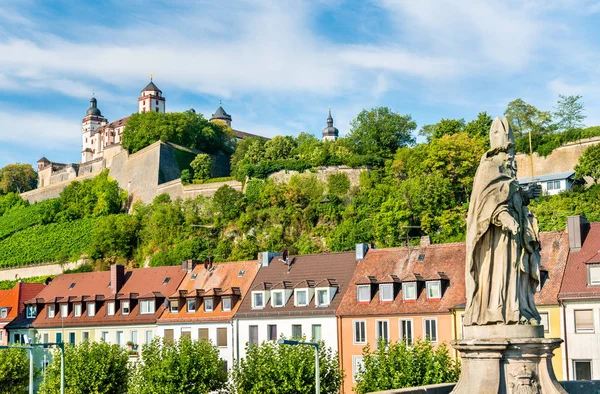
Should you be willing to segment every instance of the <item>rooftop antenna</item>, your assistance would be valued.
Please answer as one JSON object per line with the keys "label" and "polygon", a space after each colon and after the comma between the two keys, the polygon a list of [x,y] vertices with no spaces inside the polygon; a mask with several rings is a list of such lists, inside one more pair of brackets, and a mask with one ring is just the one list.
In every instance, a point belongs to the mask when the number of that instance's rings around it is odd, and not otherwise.
{"label": "rooftop antenna", "polygon": [[220,98],[219,102],[219,106],[222,106],[222,101]]}
{"label": "rooftop antenna", "polygon": [[150,78],[151,82],[153,78],[153,74],[151,73],[150,73]]}

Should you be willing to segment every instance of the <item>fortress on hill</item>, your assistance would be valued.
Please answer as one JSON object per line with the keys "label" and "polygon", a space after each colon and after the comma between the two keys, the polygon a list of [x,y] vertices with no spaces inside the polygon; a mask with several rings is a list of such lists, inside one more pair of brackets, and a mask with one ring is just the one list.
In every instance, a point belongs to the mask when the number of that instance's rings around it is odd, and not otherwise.
{"label": "fortress on hill", "polygon": [[[166,193],[173,198],[183,198],[194,197],[201,194],[210,195],[219,187],[226,183],[239,190],[242,188],[240,183],[233,181],[202,185],[183,185],[180,180],[181,172],[175,156],[187,155],[190,160],[201,151],[196,150],[170,143],[157,142],[133,154],[129,154],[121,145],[124,129],[130,116],[110,122],[101,112],[96,97],[91,97],[90,106],[82,120],[82,141],[81,162],[68,164],[53,162],[44,157],[37,161],[38,179],[38,188],[21,195],[31,203],[57,197],[68,184],[97,176],[101,171],[108,169],[111,177],[117,181],[120,187],[128,192],[133,201],[138,200],[150,203],[157,194]],[[137,103],[137,113],[151,111],[166,113],[166,99],[160,89],[152,80],[143,88]],[[223,153],[211,155],[214,164],[213,177],[229,176],[229,156]],[[220,105],[209,120],[231,127],[232,117]],[[254,135],[233,129],[236,139]]]}
{"label": "fortress on hill", "polygon": [[[130,115],[111,122],[101,113],[96,97],[91,97],[90,105],[82,121],[82,140],[81,163],[61,163],[53,162],[44,157],[37,161],[38,179],[38,188],[20,195],[31,203],[58,197],[64,188],[74,181],[79,181],[97,176],[101,171],[108,169],[111,177],[116,180],[121,188],[127,191],[132,201],[140,200],[149,204],[158,194],[167,193],[173,198],[193,198],[199,195],[212,195],[220,187],[226,184],[238,190],[242,190],[242,183],[235,181],[229,181],[204,184],[184,185],[180,181],[181,173],[177,158],[187,155],[190,161],[198,154],[203,152],[171,143],[157,142],[133,154],[121,147],[123,133]],[[166,99],[161,90],[153,81],[151,76],[149,83],[141,90],[141,94],[137,101],[137,113],[151,111],[166,113]],[[224,177],[230,174],[229,156],[223,153],[211,155],[214,166],[212,177]],[[231,128],[233,118],[220,105],[208,121],[220,123]],[[334,127],[330,109],[327,120],[327,125],[322,132],[322,139],[327,140],[337,140],[340,131]],[[232,129],[236,139],[257,136],[236,129]]]}

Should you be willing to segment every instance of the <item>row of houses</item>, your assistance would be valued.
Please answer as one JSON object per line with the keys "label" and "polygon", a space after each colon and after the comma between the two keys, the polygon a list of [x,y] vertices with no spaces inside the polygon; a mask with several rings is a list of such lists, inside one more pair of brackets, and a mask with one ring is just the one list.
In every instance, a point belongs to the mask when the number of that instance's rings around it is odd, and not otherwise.
{"label": "row of houses", "polygon": [[[47,284],[18,283],[13,289],[0,294],[0,340],[3,344],[22,343],[26,335],[43,343],[62,342],[77,344],[85,340],[110,342],[130,349],[133,357],[139,356],[140,347],[157,336],[175,340],[185,336],[195,339],[207,339],[217,346],[228,367],[244,356],[248,345],[275,340],[281,336],[321,340],[339,353],[341,364],[346,373],[344,391],[350,394],[365,344],[374,348],[379,340],[413,342],[419,338],[426,338],[437,345],[462,337],[462,318],[465,300],[465,243],[431,244],[425,236],[419,245],[397,248],[376,249],[364,244],[356,245],[356,251],[285,257],[273,252],[259,253],[257,260],[214,264],[198,264],[194,261],[185,261],[179,266],[125,270],[122,265],[113,265],[110,271],[60,275]],[[541,233],[542,254],[541,283],[535,296],[547,337],[561,337],[566,342],[556,350],[553,365],[559,379],[600,379],[600,223],[587,223],[582,216],[569,217],[567,231]]]}

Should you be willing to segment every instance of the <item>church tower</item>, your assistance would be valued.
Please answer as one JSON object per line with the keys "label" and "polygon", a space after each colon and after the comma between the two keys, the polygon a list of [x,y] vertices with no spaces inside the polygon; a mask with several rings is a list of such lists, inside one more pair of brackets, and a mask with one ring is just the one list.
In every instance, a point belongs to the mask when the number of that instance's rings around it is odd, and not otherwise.
{"label": "church tower", "polygon": [[336,141],[338,138],[339,134],[339,130],[333,126],[333,119],[331,114],[331,110],[329,107],[329,112],[327,120],[327,127],[324,128],[322,132],[322,140]]}
{"label": "church tower", "polygon": [[225,110],[221,107],[223,106],[219,106],[215,113],[212,116],[209,120],[209,121],[226,125],[227,127],[231,127],[232,120],[232,116],[225,112]]}
{"label": "church tower", "polygon": [[162,91],[153,83],[151,74],[150,81],[146,87],[141,91],[141,97],[138,98],[138,113],[150,111],[165,113],[165,99],[162,95]]}
{"label": "church tower", "polygon": [[82,121],[82,163],[92,160],[95,152],[98,151],[99,144],[95,143],[95,139],[99,139],[99,137],[94,135],[96,130],[107,123],[107,119],[103,116],[97,106],[97,101],[95,97],[92,97],[90,101],[90,106],[86,113],[86,115]]}

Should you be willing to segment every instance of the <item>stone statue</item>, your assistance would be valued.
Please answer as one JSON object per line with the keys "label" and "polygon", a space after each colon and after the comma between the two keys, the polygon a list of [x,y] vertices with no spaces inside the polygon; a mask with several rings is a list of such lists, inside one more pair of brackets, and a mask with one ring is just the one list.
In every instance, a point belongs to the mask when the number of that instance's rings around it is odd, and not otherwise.
{"label": "stone statue", "polygon": [[540,280],[540,249],[539,232],[537,220],[527,206],[536,193],[536,186],[525,189],[520,186],[516,178],[516,167],[514,145],[514,136],[506,118],[500,119],[495,117],[490,132],[491,147],[482,157],[475,177],[467,220],[466,294],[467,300],[463,324],[467,326],[479,326],[497,324],[540,324],[540,317],[534,302],[534,294]]}

